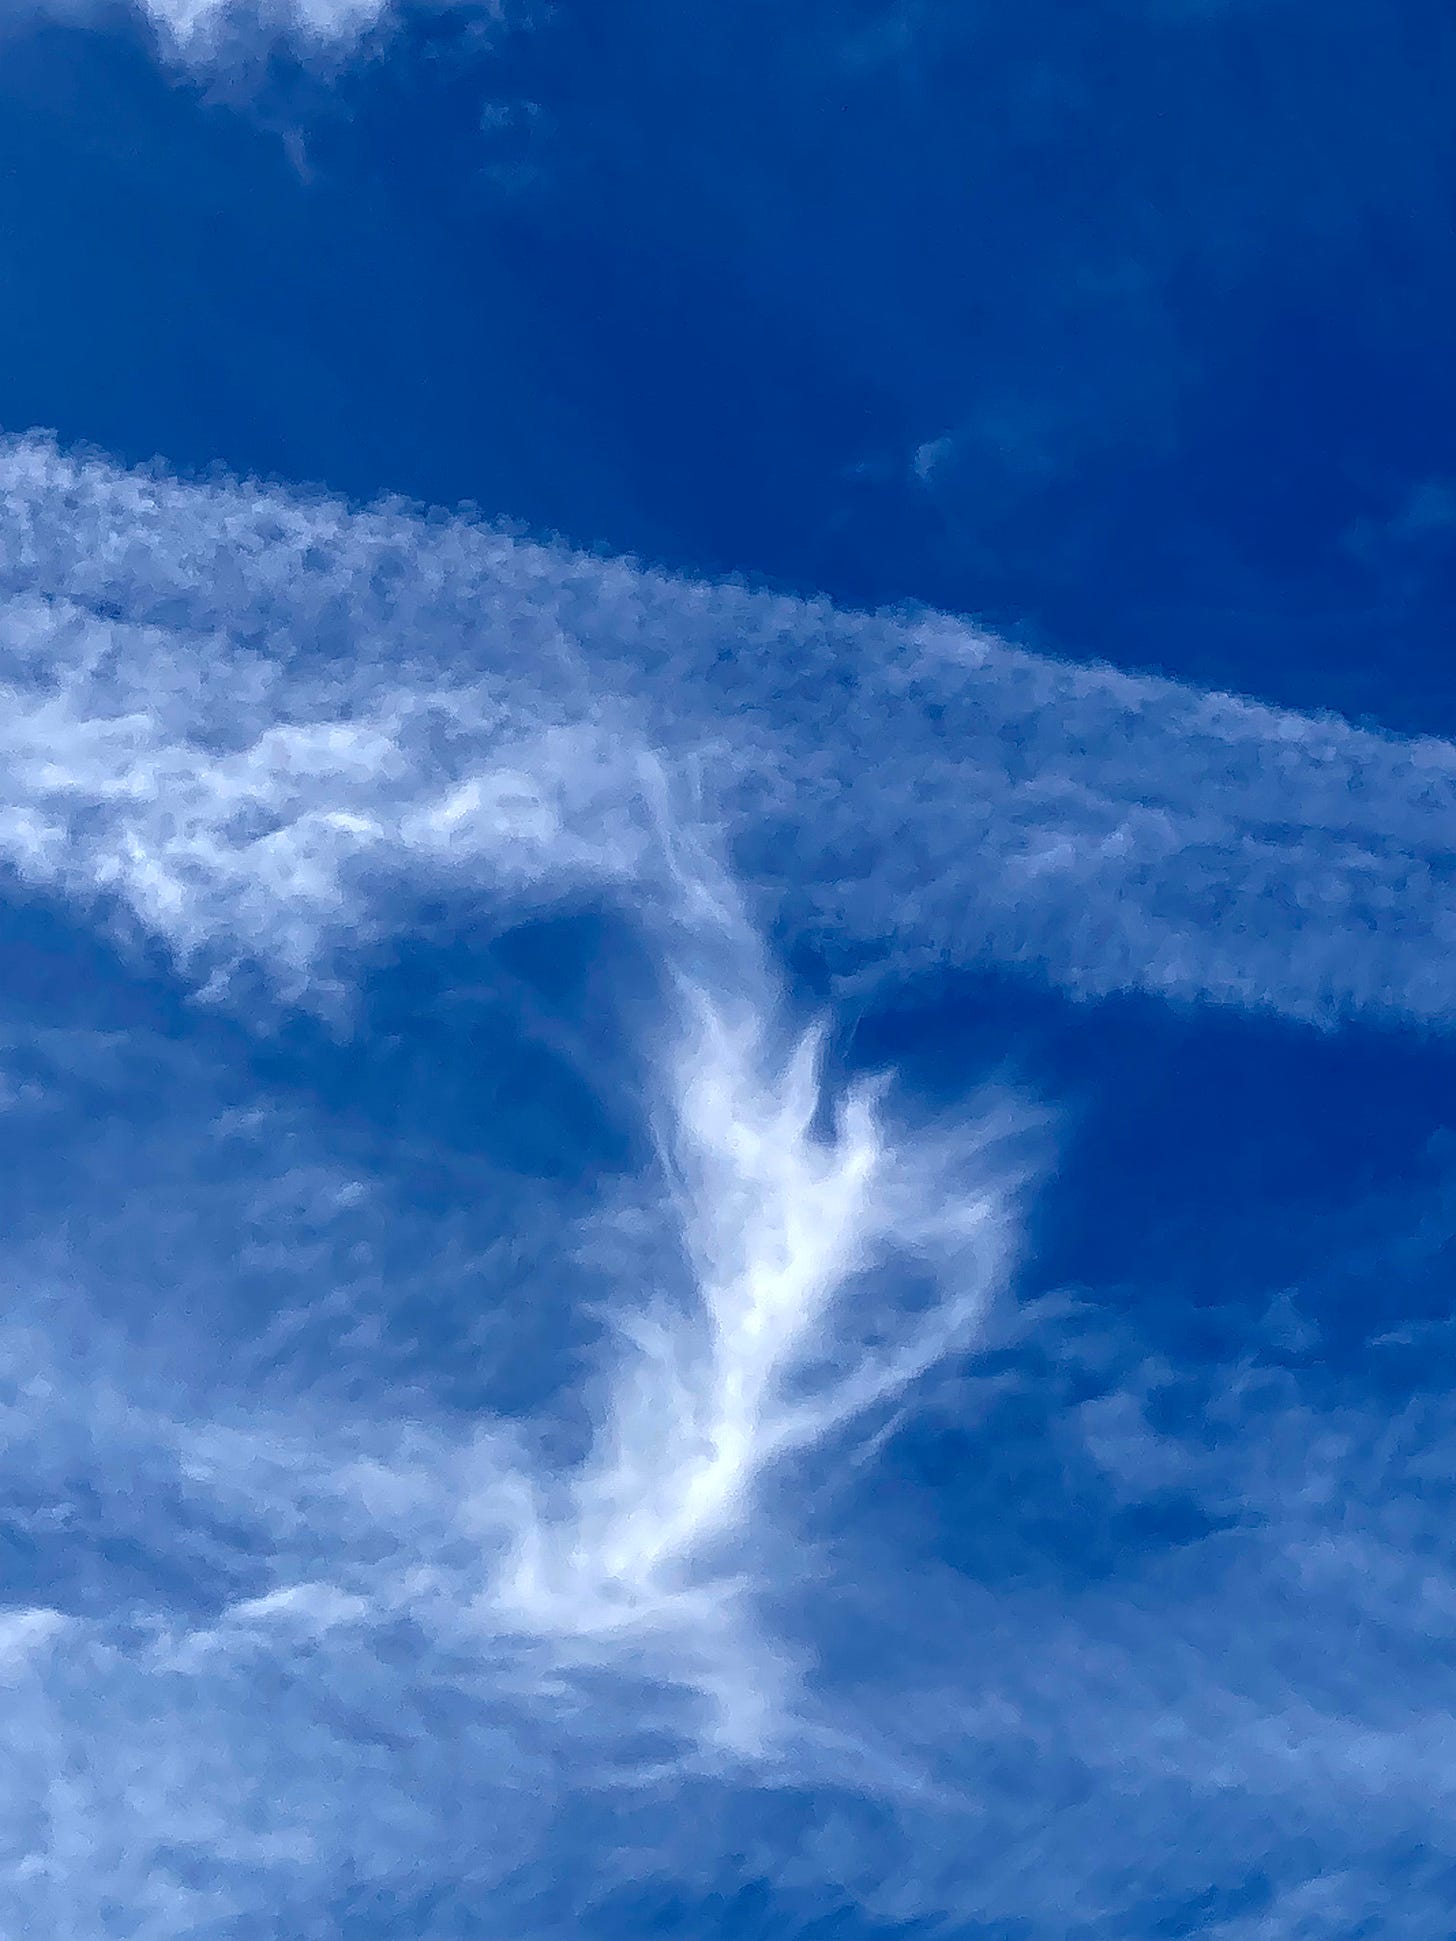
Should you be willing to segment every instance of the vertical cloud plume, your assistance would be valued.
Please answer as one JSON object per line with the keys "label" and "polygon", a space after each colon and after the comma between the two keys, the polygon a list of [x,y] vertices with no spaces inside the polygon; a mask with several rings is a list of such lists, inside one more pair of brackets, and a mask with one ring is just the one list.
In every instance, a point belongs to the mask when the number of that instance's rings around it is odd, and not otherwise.
{"label": "vertical cloud plume", "polygon": [[[25,1608],[7,1618],[25,1696],[14,1717],[49,1815],[28,1833],[12,1811],[13,1865],[0,1882],[0,1907],[11,1920],[99,1932],[107,1903],[124,1900],[166,1938],[274,1916],[313,1920],[341,1878],[390,1892],[422,1866],[450,1875],[449,1829],[463,1802],[494,1830],[475,1871],[499,1898],[511,1876],[579,1850],[571,1823],[609,1798],[657,1823],[680,1789],[710,1786],[721,1802],[751,1773],[794,1784],[825,1737],[813,1655],[783,1641],[769,1606],[813,1604],[794,1485],[801,1466],[833,1463],[841,1439],[905,1403],[940,1358],[969,1350],[1014,1258],[1025,1124],[1007,1104],[979,1100],[954,1122],[917,1130],[898,1115],[888,1086],[835,1083],[821,1030],[798,1022],[711,828],[692,818],[673,773],[639,750],[614,795],[634,844],[627,902],[657,969],[659,1005],[642,1029],[650,1158],[625,1200],[640,1239],[631,1266],[608,1283],[580,1459],[548,1459],[540,1421],[483,1414],[464,1424],[415,1395],[404,1419],[349,1414],[308,1389],[186,1407],[144,1358],[90,1315],[84,1286],[51,1297],[37,1326],[8,1330],[10,1460],[35,1479],[83,1472],[101,1537],[195,1564],[199,1583],[72,1614]],[[484,825],[464,869],[498,865],[499,829],[475,796],[463,821]],[[287,1697],[265,1735],[254,1721],[257,1692],[279,1682]],[[609,1203],[586,1214],[582,1242],[625,1210]],[[456,1725],[425,1723],[443,1702]]]}

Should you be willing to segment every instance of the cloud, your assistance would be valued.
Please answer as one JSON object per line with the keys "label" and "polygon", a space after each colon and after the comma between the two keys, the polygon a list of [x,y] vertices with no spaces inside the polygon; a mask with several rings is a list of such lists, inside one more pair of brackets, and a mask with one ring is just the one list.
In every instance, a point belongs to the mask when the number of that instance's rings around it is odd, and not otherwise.
{"label": "cloud", "polygon": [[[310,1379],[236,1382],[188,1352],[158,1356],[128,1305],[107,1318],[104,1258],[129,1259],[136,1231],[6,1260],[17,1294],[0,1339],[8,1475],[73,1563],[93,1554],[101,1581],[62,1624],[32,1610],[15,1615],[16,1646],[60,1655],[9,1714],[16,1796],[0,1815],[11,1848],[0,1871],[0,1910],[9,1924],[99,1935],[123,1906],[138,1935],[276,1932],[324,1916],[342,1881],[377,1899],[433,1875],[509,1911],[512,1879],[582,1845],[573,1821],[618,1800],[625,1828],[588,1894],[630,1880],[632,1815],[667,1857],[675,1801],[701,1787],[726,1811],[743,1774],[799,1771],[812,1661],[780,1644],[761,1607],[792,1575],[782,1500],[796,1464],[901,1403],[931,1364],[969,1347],[1011,1267],[1023,1175],[1017,1118],[990,1100],[955,1124],[919,1131],[867,1090],[836,1100],[814,1038],[798,1034],[762,949],[698,832],[673,825],[666,1013],[647,1031],[655,1157],[640,1181],[638,1271],[614,1282],[592,1384],[591,1431],[579,1462],[545,1461],[530,1419],[445,1409],[416,1385],[353,1404]],[[231,1153],[252,1222],[287,1254],[341,1196],[296,1138],[275,1191],[276,1123]],[[74,1035],[47,1048],[52,1086],[114,1077]],[[237,1276],[237,1241],[215,1209],[198,1235],[198,1275]],[[115,1157],[137,1232],[158,1217],[134,1192],[153,1162],[144,1151]],[[892,1266],[917,1276],[917,1296],[897,1315],[883,1297]],[[304,1253],[317,1301],[350,1292]],[[162,1115],[164,1132],[190,1152],[194,1127]],[[177,1085],[211,1110],[205,1071]],[[620,1208],[583,1213],[581,1242]],[[462,1859],[461,1815],[477,1828]]]}
{"label": "cloud", "polygon": [[261,26],[272,25],[303,40],[354,41],[385,12],[387,0],[280,0],[271,6],[264,0],[142,0],[144,11],[171,45],[184,52],[193,51],[215,39],[221,30],[247,17]]}
{"label": "cloud", "polygon": [[[990,1098],[952,1122],[917,1129],[879,1085],[838,1092],[816,1031],[803,1032],[692,793],[638,737],[613,741],[596,718],[518,721],[481,684],[418,688],[352,704],[333,667],[316,670],[333,707],[327,728],[283,703],[277,732],[253,733],[284,667],[213,661],[200,642],[28,603],[11,610],[14,675],[61,648],[60,681],[44,673],[10,753],[53,807],[30,819],[22,867],[61,891],[114,894],[191,962],[250,928],[265,960],[305,988],[326,942],[379,893],[398,924],[404,874],[458,881],[518,921],[539,882],[627,883],[662,986],[639,1034],[645,1167],[582,1209],[486,1196],[473,1168],[480,1224],[514,1216],[533,1265],[503,1283],[500,1260],[467,1244],[453,1277],[441,1234],[399,1233],[389,1180],[327,1160],[305,1114],[268,1098],[240,1110],[206,1032],[181,1044],[82,1022],[4,1034],[60,1111],[59,1167],[86,1221],[12,1237],[5,1266],[16,1291],[0,1346],[12,1521],[30,1531],[37,1579],[66,1589],[61,1657],[12,1716],[17,1792],[0,1892],[4,1920],[100,1934],[121,1906],[140,1935],[227,1934],[229,1922],[315,1922],[350,1881],[376,1900],[431,1875],[509,1911],[513,1880],[581,1845],[572,1822],[616,1799],[666,1858],[675,1850],[670,1802],[697,1788],[728,1812],[744,1773],[794,1774],[812,1714],[812,1655],[784,1647],[763,1608],[795,1575],[784,1509],[796,1468],[885,1420],[936,1362],[970,1348],[1015,1259],[1025,1120]],[[419,1364],[405,1382],[383,1337],[412,1298],[493,1306],[508,1328],[559,1297],[553,1277],[611,1251],[621,1241],[598,1308],[580,1454],[561,1460],[552,1411],[457,1410]],[[177,696],[208,713],[185,745],[161,727]],[[298,832],[285,864],[236,860],[280,828]],[[632,1852],[624,1839],[587,1893],[627,1885]],[[465,1863],[451,1830],[463,1813],[492,1832]],[[252,708],[241,750],[225,741],[241,693]],[[98,875],[90,834],[118,808]],[[340,857],[316,831],[342,829],[360,848]],[[113,712],[69,709],[77,684]],[[337,1379],[377,1361],[372,1385]]]}
{"label": "cloud", "polygon": [[1355,1014],[1445,1024],[1454,1014],[1456,752],[1150,679],[1038,657],[933,614],[863,616],[732,586],[711,586],[389,506],[365,513],[273,489],[124,473],[32,441],[10,442],[0,459],[0,660],[7,680],[0,852],[30,882],[112,900],[188,959],[262,957],[301,988],[340,938],[383,925],[402,881],[551,897],[588,882],[630,885],[634,900],[667,896],[644,776],[690,777],[759,918],[822,955],[839,975],[975,962],[1017,967],[1083,998],[1133,989],[1326,1021]]}
{"label": "cloud", "polygon": [[0,1610],[0,1678],[12,1684],[25,1666],[66,1628],[66,1619],[57,1611],[44,1607]]}
{"label": "cloud", "polygon": [[[1421,1495],[1456,1439],[1444,1401],[1401,1421],[1260,1366],[1188,1378],[1123,1339],[1089,1399],[1072,1327],[1032,1314],[1043,1364],[1007,1361],[1005,1316],[1046,1131],[1015,1101],[977,1096],[929,1123],[887,1082],[845,1082],[786,987],[767,934],[886,979],[933,960],[1016,964],[1080,996],[1125,986],[1330,1019],[1351,1013],[1442,1022],[1454,752],[1030,655],[933,615],[868,616],[665,576],[444,518],[122,472],[23,441],[0,461],[0,844],[17,883],[60,924],[129,926],[219,1001],[176,1028],[119,1026],[85,990],[68,1018],[0,1018],[7,1069],[47,1101],[23,1136],[48,1147],[66,1217],[40,1212],[8,1236],[0,1372],[9,1528],[28,1570],[3,1630],[9,1740],[0,1811],[0,1927],[82,1935],[288,1935],[373,1921],[412,1933],[612,1931],[628,1895],[770,1893],[774,1920],[1019,1922],[1116,1941],[1199,1922],[1230,1937],[1300,1933],[1335,1826],[1345,1875],[1327,1908],[1364,1915],[1385,1848],[1439,1836],[1450,1795],[1449,1679],[1429,1651],[1453,1599]],[[299,1026],[287,1002],[329,1011],[340,1061],[369,1058],[370,978],[423,924],[469,927],[475,979],[528,918],[592,902],[649,965],[628,1003],[550,1041],[582,1081],[569,1112],[610,1086],[639,1133],[629,1158],[547,1191],[502,1140],[460,1152],[417,1100],[370,1143],[322,1104],[326,1031],[287,1040],[304,1070],[292,1090],[236,1023]],[[893,1452],[941,1370],[981,1468],[1017,1428],[976,1430],[974,1349],[986,1341],[1058,1476],[1082,1464],[1131,1515],[1172,1489],[1198,1513],[1119,1582],[958,1569]],[[497,1367],[511,1336],[548,1341],[571,1314],[565,1381],[523,1401]],[[464,1035],[425,1052],[437,1093]],[[417,1034],[448,1001],[432,993],[396,1029]],[[1039,1513],[1008,1488],[995,1522]]]}
{"label": "cloud", "polygon": [[[18,0],[17,12],[24,16],[48,15],[66,23],[83,23],[128,14],[145,24],[161,54],[189,69],[245,68],[270,46],[285,42],[303,57],[345,58],[390,29],[400,11],[393,0]],[[433,12],[464,15],[478,30],[506,26],[519,10],[503,0],[433,0]]]}

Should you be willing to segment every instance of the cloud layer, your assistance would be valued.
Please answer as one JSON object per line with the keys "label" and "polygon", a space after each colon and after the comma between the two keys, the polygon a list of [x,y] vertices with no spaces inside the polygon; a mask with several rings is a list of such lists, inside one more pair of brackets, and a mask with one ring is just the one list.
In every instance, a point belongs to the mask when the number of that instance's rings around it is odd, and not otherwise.
{"label": "cloud layer", "polygon": [[[1083,1326],[1070,1300],[1018,1315],[1011,1297],[1047,1130],[1027,1108],[988,1094],[933,1120],[884,1081],[842,1081],[775,965],[785,944],[862,983],[932,964],[1002,964],[1084,996],[1130,988],[1308,1018],[1448,1022],[1455,752],[1027,654],[934,615],[857,616],[738,588],[703,586],[454,520],[120,471],[28,440],[0,457],[0,844],[20,912],[170,952],[173,976],[110,975],[217,1001],[145,1027],[50,1018],[51,992],[0,1021],[0,1093],[17,1171],[48,1157],[53,1205],[10,1235],[0,1356],[12,1584],[0,1631],[9,1734],[0,1817],[0,1926],[87,1937],[640,1932],[655,1893],[709,1906],[769,1890],[769,1922],[998,1922],[1103,1941],[1194,1931],[1253,1941],[1374,1919],[1393,1852],[1428,1931],[1450,1802],[1450,1678],[1428,1649],[1453,1596],[1429,1496],[1456,1440],[1448,1403],[1429,1397],[1394,1419],[1259,1358],[1192,1372]],[[610,1090],[633,1135],[565,1184],[406,1101],[386,1134],[353,1148],[317,1065],[293,1088],[264,1038],[324,1011],[342,1065],[380,963],[418,932],[470,931],[471,973],[531,920],[592,909],[611,927],[604,956],[641,956],[624,1001],[540,1034],[579,1081],[557,1136],[582,1138],[594,1094]],[[1201,1540],[1153,1543],[1135,1582],[996,1580],[956,1562],[922,1497],[881,1456],[920,1421],[938,1372],[976,1467],[989,1466],[997,1393],[1149,1528],[1170,1492]],[[407,1013],[438,1092],[473,1035],[424,1035],[461,993],[447,988]],[[565,1373],[525,1401],[502,1372],[519,1334]],[[1035,1332],[1042,1369],[1005,1358]]]}
{"label": "cloud layer", "polygon": [[701,585],[472,525],[251,489],[123,474],[30,441],[5,446],[0,468],[6,755],[0,850],[29,880],[113,896],[180,951],[263,953],[301,979],[322,943],[382,917],[391,878],[542,890],[615,877],[641,899],[658,867],[641,777],[655,763],[696,791],[759,917],[842,972],[977,962],[1021,967],[1081,997],[1133,988],[1323,1020],[1361,1014],[1442,1025],[1454,1015],[1456,752],[1116,672],[1036,657],[939,616],[860,616],[735,587]]}

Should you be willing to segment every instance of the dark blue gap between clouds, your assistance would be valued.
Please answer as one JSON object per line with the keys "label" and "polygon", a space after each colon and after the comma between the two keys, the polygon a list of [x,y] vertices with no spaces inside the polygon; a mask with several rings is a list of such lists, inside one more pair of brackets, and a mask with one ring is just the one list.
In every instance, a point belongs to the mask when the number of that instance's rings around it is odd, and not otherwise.
{"label": "dark blue gap between clouds", "polygon": [[382,50],[320,81],[279,51],[261,85],[192,81],[157,65],[138,31],[11,27],[0,51],[0,424],[49,426],[120,456],[318,481],[360,499],[386,490],[499,515],[693,571],[741,572],[857,605],[916,600],[969,613],[1071,657],[1101,657],[1408,729],[1456,732],[1448,637],[1456,573],[1456,390],[1446,322],[1456,311],[1456,20],[1440,0],[1182,8],[1146,0],[1030,0],[1023,7],[739,4],[711,11],[633,0],[605,10],[565,1],[527,33],[480,35],[465,16],[412,12]]}

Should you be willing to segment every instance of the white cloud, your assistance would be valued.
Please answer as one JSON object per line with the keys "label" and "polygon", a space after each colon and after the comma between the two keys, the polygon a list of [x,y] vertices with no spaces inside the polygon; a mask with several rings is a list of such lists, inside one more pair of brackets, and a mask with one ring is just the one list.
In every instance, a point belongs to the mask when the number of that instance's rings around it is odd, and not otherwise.
{"label": "white cloud", "polygon": [[[564,1465],[542,1457],[535,1423],[477,1412],[466,1422],[404,1388],[354,1408],[322,1383],[230,1382],[225,1362],[254,1365],[246,1342],[215,1363],[153,1348],[129,1303],[106,1321],[107,1256],[127,1260],[166,1197],[134,1195],[155,1155],[113,1151],[134,1232],[108,1227],[6,1264],[17,1287],[50,1278],[0,1334],[7,1484],[53,1519],[70,1556],[130,1550],[150,1560],[151,1581],[94,1610],[10,1720],[14,1799],[0,1798],[14,1863],[0,1869],[0,1921],[82,1934],[106,1932],[106,1906],[126,1905],[140,1935],[202,1934],[324,1907],[339,1879],[394,1885],[462,1865],[449,1831],[463,1811],[491,1834],[470,1846],[472,1878],[502,1897],[512,1874],[562,1852],[557,1826],[609,1789],[621,1812],[646,1810],[652,1843],[672,1851],[670,1797],[708,1786],[722,1811],[743,1773],[792,1774],[813,1702],[811,1658],[785,1648],[761,1607],[783,1593],[794,1545],[781,1511],[795,1465],[902,1400],[937,1359],[968,1347],[1011,1265],[1022,1176],[1014,1117],[996,1104],[921,1134],[868,1091],[834,1101],[815,1036],[802,1037],[708,832],[675,817],[671,789],[649,770],[639,822],[656,847],[661,906],[648,918],[664,963],[667,1012],[645,1030],[657,1158],[645,1178],[638,1269],[611,1284],[582,1460]],[[308,1255],[313,1225],[340,1205],[339,1179],[266,1109],[221,1126],[259,1235]],[[138,1088],[106,1034],[50,1034],[35,1051],[51,1082]],[[247,1259],[215,1198],[188,1244],[224,1280]],[[204,1073],[172,1072],[180,1111],[163,1122],[184,1149],[197,1138],[185,1101],[216,1113]],[[891,1262],[911,1263],[928,1289],[900,1316],[881,1300]],[[327,739],[326,771],[347,776],[358,741]],[[627,1877],[626,1840],[602,1862],[599,1887]],[[361,1218],[376,1189],[356,1179],[344,1212]],[[315,737],[290,772],[317,776]],[[29,1832],[24,1797],[48,1802]],[[314,1302],[351,1291],[324,1278]]]}
{"label": "white cloud", "polygon": [[11,1684],[66,1629],[67,1621],[63,1614],[47,1607],[0,1609],[0,1683]]}
{"label": "white cloud", "polygon": [[[286,40],[302,51],[338,56],[353,51],[375,31],[387,26],[396,9],[392,0],[11,0],[22,16],[46,13],[68,22],[89,21],[130,13],[146,24],[163,54],[195,68],[244,59],[270,42]],[[435,0],[437,11],[460,11],[483,23],[501,23],[507,15],[505,0]]]}
{"label": "white cloud", "polygon": [[145,12],[174,44],[186,52],[216,36],[223,27],[249,15],[260,25],[273,24],[304,39],[353,40],[381,17],[388,0],[276,0],[270,5],[264,0],[141,0]]}
{"label": "white cloud", "polygon": [[264,955],[301,985],[325,947],[360,925],[388,924],[389,884],[426,878],[549,895],[592,879],[632,885],[634,898],[665,894],[646,776],[695,777],[702,817],[724,838],[754,905],[843,969],[982,962],[1018,966],[1082,997],[1133,988],[1326,1020],[1362,1013],[1444,1024],[1456,1014],[1456,752],[1121,673],[1038,658],[936,616],[867,617],[537,546],[474,526],[230,485],[195,486],[63,458],[39,442],[16,442],[0,458],[0,661],[6,681],[0,852],[32,882],[115,897],[186,956]]}
{"label": "white cloud", "polygon": [[[304,1103],[231,1096],[202,1051],[80,1028],[2,1038],[47,1094],[157,1095],[159,1133],[89,1126],[66,1190],[85,1216],[9,1249],[0,1372],[6,1475],[28,1541],[63,1545],[78,1595],[17,1605],[0,1627],[9,1705],[0,1797],[0,1929],[144,1936],[286,1934],[349,1926],[348,1890],[404,1904],[422,1878],[450,1882],[502,1932],[581,1932],[604,1899],[657,1873],[718,1893],[757,1871],[813,1915],[853,1901],[872,1919],[1116,1921],[1134,1868],[1151,1898],[1332,1824],[1358,1830],[1327,1919],[1363,1905],[1375,1845],[1438,1828],[1450,1805],[1449,1679],[1428,1648],[1454,1601],[1425,1525],[1385,1519],[1395,1465],[1419,1481],[1456,1441],[1440,1409],[1408,1434],[1231,1376],[1214,1436],[1155,1431],[1136,1382],[1068,1419],[1127,1500],[1168,1484],[1251,1519],[1237,1547],[1156,1561],[1146,1584],[982,1585],[815,1514],[930,1369],[973,1345],[1017,1262],[1025,1125],[995,1098],[918,1126],[884,1086],[840,1092],[774,971],[761,923],[885,952],[886,968],[935,957],[1020,963],[1082,995],[1125,985],[1315,1015],[1451,1016],[1445,936],[1456,753],[1025,654],[930,617],[867,619],[534,546],[463,524],[133,476],[13,443],[0,461],[0,841],[10,868],[68,913],[121,909],[201,978],[256,959],[297,996],[345,999],[358,940],[410,927],[423,894],[506,924],[575,888],[620,907],[652,951],[661,1006],[635,1020],[651,1156],[589,1208],[524,1210],[477,1165],[478,1218],[433,1246],[368,1159],[335,1153]],[[456,1408],[380,1345],[408,1301],[493,1305],[492,1328],[525,1327],[582,1260],[602,1261],[581,1447],[562,1459],[539,1413]],[[1321,1903],[1285,1856],[1266,1919],[1225,1922],[1227,1936],[1297,1934]],[[1397,1694],[1344,1671],[1379,1626],[1426,1656]],[[249,1341],[217,1325],[259,1260],[286,1271]],[[537,1905],[548,1872],[574,1900]]]}
{"label": "white cloud", "polygon": [[[0,1879],[0,1915],[79,1934],[106,1932],[105,1905],[126,1905],[140,1935],[204,1934],[324,1905],[336,1879],[397,1883],[462,1866],[449,1831],[463,1811],[490,1832],[470,1845],[471,1875],[500,1893],[513,1871],[561,1854],[558,1817],[585,1810],[602,1788],[650,1810],[653,1838],[668,1853],[673,1791],[710,1784],[730,1799],[738,1772],[797,1772],[810,1665],[780,1646],[758,1607],[783,1589],[787,1534],[763,1487],[868,1410],[895,1401],[940,1354],[967,1346],[1008,1265],[1018,1173],[997,1155],[998,1123],[919,1143],[861,1097],[827,1140],[812,1129],[821,1097],[814,1047],[785,1036],[771,979],[746,933],[683,954],[680,1016],[661,1042],[660,1135],[676,1245],[648,1254],[649,1284],[619,1286],[585,1461],[562,1471],[535,1456],[530,1424],[434,1414],[347,1413],[320,1392],[269,1403],[189,1395],[121,1330],[102,1327],[79,1289],[47,1303],[43,1329],[9,1328],[0,1352],[13,1385],[6,1434],[8,1478],[33,1492],[81,1487],[86,1509],[63,1530],[72,1555],[96,1541],[144,1546],[175,1584],[95,1614],[9,1719],[14,1801],[0,1797],[0,1823],[20,1855]],[[897,1250],[940,1272],[940,1296],[878,1346],[856,1328],[853,1278]],[[600,1861],[599,1887],[631,1864],[626,1842]],[[23,1837],[25,1793],[49,1802],[41,1825]],[[218,1577],[249,1586],[207,1611]]]}

